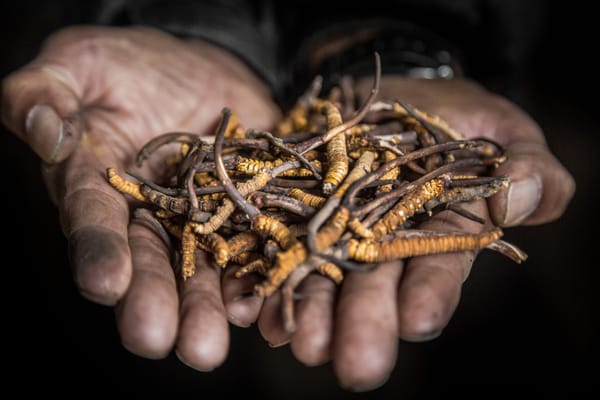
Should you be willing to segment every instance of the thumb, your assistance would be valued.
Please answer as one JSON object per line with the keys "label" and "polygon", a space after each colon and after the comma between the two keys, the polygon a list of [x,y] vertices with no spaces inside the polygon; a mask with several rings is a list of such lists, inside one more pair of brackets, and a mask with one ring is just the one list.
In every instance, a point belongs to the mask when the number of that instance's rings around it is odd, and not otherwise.
{"label": "thumb", "polygon": [[6,77],[2,83],[2,94],[1,109],[2,121],[10,131],[30,146],[33,151],[44,161],[50,163],[57,163],[67,158],[78,144],[83,128],[83,118],[79,98],[76,93],[76,85],[67,73],[46,64],[37,64],[32,64],[14,72]]}
{"label": "thumb", "polygon": [[494,171],[494,175],[504,175],[510,177],[511,183],[508,189],[488,199],[492,216],[497,223],[502,226],[529,225],[541,224],[553,221],[560,217],[568,206],[575,192],[575,182],[573,177],[545,145],[538,143],[518,143],[507,147],[507,161]]}

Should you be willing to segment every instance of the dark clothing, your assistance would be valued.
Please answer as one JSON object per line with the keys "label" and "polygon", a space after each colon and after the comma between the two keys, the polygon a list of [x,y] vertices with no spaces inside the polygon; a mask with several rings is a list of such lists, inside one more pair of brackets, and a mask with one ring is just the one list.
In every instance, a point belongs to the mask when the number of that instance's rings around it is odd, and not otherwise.
{"label": "dark clothing", "polygon": [[189,0],[111,0],[102,2],[97,22],[104,24],[138,24],[154,26],[177,35],[202,38],[228,49],[239,56],[269,84],[276,99],[293,92],[289,87],[306,85],[306,80],[296,79],[306,72],[304,59],[315,43],[331,34],[380,25],[393,29],[394,25],[408,21],[447,40],[455,57],[459,58],[465,75],[501,89],[513,78],[518,75],[531,47],[539,37],[545,2],[537,0],[411,0],[380,2],[371,4],[329,1],[293,0],[282,1],[212,0],[195,1]]}

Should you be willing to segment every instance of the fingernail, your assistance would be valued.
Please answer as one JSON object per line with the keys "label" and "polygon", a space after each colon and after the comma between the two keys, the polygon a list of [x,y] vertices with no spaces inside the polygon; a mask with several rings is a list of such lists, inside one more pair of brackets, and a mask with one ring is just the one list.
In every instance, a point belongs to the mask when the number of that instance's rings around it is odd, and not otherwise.
{"label": "fingernail", "polygon": [[123,340],[121,340],[122,346],[129,352],[138,356],[149,359],[157,360],[165,358],[168,354],[168,352],[159,352],[148,350],[143,350],[136,347],[140,343],[132,343],[131,345],[127,343]]}
{"label": "fingernail", "polygon": [[38,155],[46,161],[51,162],[56,153],[59,146],[62,140],[63,124],[61,119],[51,106],[43,105],[35,105],[28,113],[26,119],[26,131],[29,144]]}
{"label": "fingernail", "polygon": [[430,341],[440,336],[442,332],[442,330],[437,330],[439,331],[433,331],[426,334],[420,335],[411,336],[403,335],[400,337],[404,340],[408,342],[412,342],[416,343]]}
{"label": "fingernail", "polygon": [[180,361],[181,362],[188,367],[200,372],[209,372],[213,371],[216,367],[200,367],[191,363],[191,362],[187,361],[185,357],[184,358],[178,350],[179,349],[175,349],[175,353],[177,357]]}
{"label": "fingernail", "polygon": [[63,120],[51,106],[42,104],[32,107],[26,117],[25,125],[28,143],[35,152],[45,161],[51,163],[62,161],[71,153],[81,134],[81,117],[77,114]]}
{"label": "fingernail", "polygon": [[290,339],[287,339],[283,341],[278,343],[274,343],[268,342],[269,347],[274,348],[276,348],[284,346],[290,343]]}
{"label": "fingernail", "polygon": [[541,180],[537,177],[530,177],[519,181],[511,182],[507,194],[506,207],[506,211],[503,225],[510,226],[517,225],[534,212],[538,205],[541,198],[542,190]]}
{"label": "fingernail", "polygon": [[245,328],[249,327],[252,324],[243,322],[241,320],[232,314],[230,313],[227,314],[228,320],[229,322],[238,327]]}

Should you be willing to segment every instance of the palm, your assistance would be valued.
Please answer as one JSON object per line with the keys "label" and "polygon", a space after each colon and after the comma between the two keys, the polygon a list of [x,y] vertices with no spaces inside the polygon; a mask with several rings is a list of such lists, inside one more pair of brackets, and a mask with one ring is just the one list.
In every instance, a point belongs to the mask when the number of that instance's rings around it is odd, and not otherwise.
{"label": "palm", "polygon": [[[319,364],[331,359],[336,373],[342,385],[357,390],[365,390],[383,383],[395,364],[398,336],[407,340],[426,340],[438,336],[450,319],[459,301],[462,283],[468,275],[476,254],[472,252],[463,252],[416,257],[401,263],[387,263],[370,273],[349,272],[340,288],[321,276],[311,276],[303,283],[302,292],[311,295],[299,303],[296,316],[298,328],[291,336],[283,328],[279,314],[280,306],[278,297],[266,299],[257,323],[265,339],[275,345],[291,342],[291,348],[297,358],[309,365]],[[432,115],[440,116],[453,128],[468,138],[483,137],[494,140],[506,148],[508,160],[493,172],[500,175],[508,175],[516,186],[533,178],[540,184],[536,193],[520,192],[516,198],[499,193],[488,202],[476,201],[469,205],[471,212],[486,218],[490,215],[497,223],[504,226],[520,223],[542,223],[554,219],[562,213],[573,192],[572,178],[547,149],[540,129],[527,115],[504,99],[492,94],[475,84],[459,79],[448,81],[415,80],[396,76],[384,76],[377,99],[384,100],[400,99]],[[427,221],[424,229],[480,232],[484,227],[446,210]],[[357,82],[357,93],[368,95],[372,85],[372,78]],[[518,207],[529,202],[532,206],[528,213]],[[514,209],[523,213],[516,219]]]}
{"label": "palm", "polygon": [[51,43],[43,62],[53,64],[58,71],[65,70],[77,82],[81,84],[78,88],[85,114],[86,132],[94,144],[101,144],[123,164],[129,163],[134,152],[153,136],[170,130],[181,130],[209,134],[223,107],[227,106],[238,112],[246,125],[267,128],[275,119],[278,112],[267,93],[257,80],[232,62],[233,58],[221,50],[194,42],[184,42],[159,32],[147,29],[105,30],[98,38],[98,29],[94,28],[83,34],[72,38],[72,43],[56,40],[61,47],[55,49],[57,43]]}
{"label": "palm", "polygon": [[[440,116],[467,138],[484,137],[492,140],[505,147],[509,161],[495,170],[495,174],[509,176],[513,181],[522,183],[531,194],[523,190],[522,198],[515,196],[512,202],[505,196],[493,196],[488,202],[491,216],[495,223],[504,226],[512,226],[520,224],[540,224],[558,218],[563,212],[574,190],[574,183],[571,176],[548,149],[542,130],[524,111],[506,99],[491,93],[478,84],[461,79],[453,80],[429,81],[408,80],[390,76],[382,85],[381,96],[390,96],[396,99],[400,93],[403,101],[410,102],[428,112]],[[543,189],[552,187],[561,188],[546,193],[540,198]],[[368,82],[364,81],[360,83],[362,91],[368,89]],[[539,193],[537,198],[533,192]]]}
{"label": "palm", "polygon": [[[87,298],[106,304],[117,304],[117,318],[124,346],[146,357],[163,357],[176,345],[178,355],[192,367],[211,370],[225,359],[228,345],[227,318],[243,326],[252,323],[260,310],[259,327],[267,340],[275,345],[290,341],[295,356],[311,366],[332,358],[340,383],[360,391],[383,382],[395,363],[397,336],[421,341],[439,334],[451,316],[458,301],[462,281],[466,277],[473,259],[472,254],[441,255],[415,258],[401,266],[388,264],[368,276],[349,274],[339,291],[332,282],[319,276],[308,276],[304,290],[316,294],[300,304],[298,311],[298,329],[290,339],[281,328],[277,296],[269,297],[262,308],[258,298],[238,296],[252,287],[252,283],[236,279],[229,268],[223,276],[200,261],[196,274],[178,287],[170,265],[169,249],[148,226],[130,217],[125,197],[108,185],[105,174],[106,167],[129,168],[141,146],[158,134],[173,130],[211,134],[224,106],[233,109],[246,127],[264,129],[272,127],[280,115],[263,84],[240,61],[213,46],[194,41],[181,41],[152,29],[76,28],[54,35],[34,62],[3,82],[3,118],[10,130],[27,142],[43,160],[55,162],[44,169],[49,192],[59,208],[64,231],[68,239],[78,287]],[[509,160],[496,171],[522,183],[533,177],[539,185],[536,197],[520,190],[520,196],[495,196],[488,204],[475,204],[482,216],[488,209],[493,219],[501,225],[545,223],[560,216],[573,194],[574,186],[571,176],[549,152],[539,129],[525,114],[506,101],[462,80],[443,82],[416,81],[397,77],[385,77],[381,83],[380,98],[404,100],[430,113],[439,115],[468,137],[485,136],[507,147]],[[34,126],[33,132],[26,132],[27,111],[37,104],[51,105],[63,119],[73,111],[83,111],[83,132],[80,141],[67,137],[54,141],[56,126],[45,122]],[[432,228],[480,229],[450,217],[432,222]],[[358,82],[357,92],[369,93],[372,80]],[[531,210],[515,208],[514,204],[531,204]],[[54,158],[57,143],[65,149]]]}
{"label": "palm", "polygon": [[[245,126],[265,129],[273,125],[280,114],[265,85],[242,63],[227,52],[202,42],[180,40],[155,30],[144,28],[121,29],[89,27],[68,29],[53,35],[33,62],[7,79],[4,86],[3,116],[11,130],[28,142],[43,159],[62,162],[45,165],[44,172],[48,189],[59,210],[64,232],[68,239],[76,283],[83,295],[94,301],[117,306],[117,318],[124,345],[135,353],[149,357],[163,357],[176,345],[178,355],[196,368],[213,368],[222,362],[228,350],[227,316],[218,273],[201,259],[195,276],[179,288],[170,264],[169,249],[151,228],[135,219],[131,221],[126,198],[107,183],[105,172],[110,165],[121,171],[130,167],[140,147],[153,137],[168,131],[186,131],[209,135],[213,130],[223,108],[228,107],[235,111]],[[29,110],[40,103],[51,106],[63,119],[75,117],[81,132],[80,141],[77,132],[59,136],[60,140],[51,141],[57,134],[48,122],[33,122],[33,132],[24,132],[23,123]],[[56,145],[66,147],[56,152]]]}

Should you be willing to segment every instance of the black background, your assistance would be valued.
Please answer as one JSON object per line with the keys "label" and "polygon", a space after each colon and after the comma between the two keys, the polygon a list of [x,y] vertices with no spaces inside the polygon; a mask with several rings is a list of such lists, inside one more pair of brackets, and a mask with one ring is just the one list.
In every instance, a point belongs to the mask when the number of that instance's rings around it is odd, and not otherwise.
{"label": "black background", "polygon": [[[4,380],[22,392],[40,391],[46,394],[113,394],[126,393],[189,394],[197,398],[232,396],[248,398],[374,399],[379,398],[421,399],[432,395],[476,395],[485,399],[501,390],[507,393],[582,393],[597,387],[598,295],[598,204],[594,186],[598,181],[599,118],[598,79],[596,16],[587,2],[550,2],[544,34],[527,66],[527,74],[518,96],[513,99],[536,119],[545,131],[550,148],[576,178],[578,192],[561,220],[546,225],[508,229],[505,238],[523,248],[529,255],[527,262],[519,266],[492,252],[482,252],[465,284],[460,305],[442,336],[430,342],[418,344],[400,342],[397,366],[388,382],[379,389],[358,395],[339,389],[329,364],[308,369],[295,360],[287,347],[270,349],[254,326],[249,329],[231,328],[232,342],[230,354],[224,365],[209,373],[197,372],[181,364],[173,354],[164,360],[147,360],[131,354],[120,345],[112,309],[81,299],[70,278],[65,241],[60,230],[56,209],[49,203],[39,172],[39,160],[3,128],[0,140],[2,187],[2,220],[4,224],[3,302],[4,364],[11,370]],[[1,5],[0,73],[1,77],[32,59],[42,40],[64,20],[64,7],[55,8],[52,3],[21,2]],[[76,20],[82,17],[74,10],[68,17]]]}

